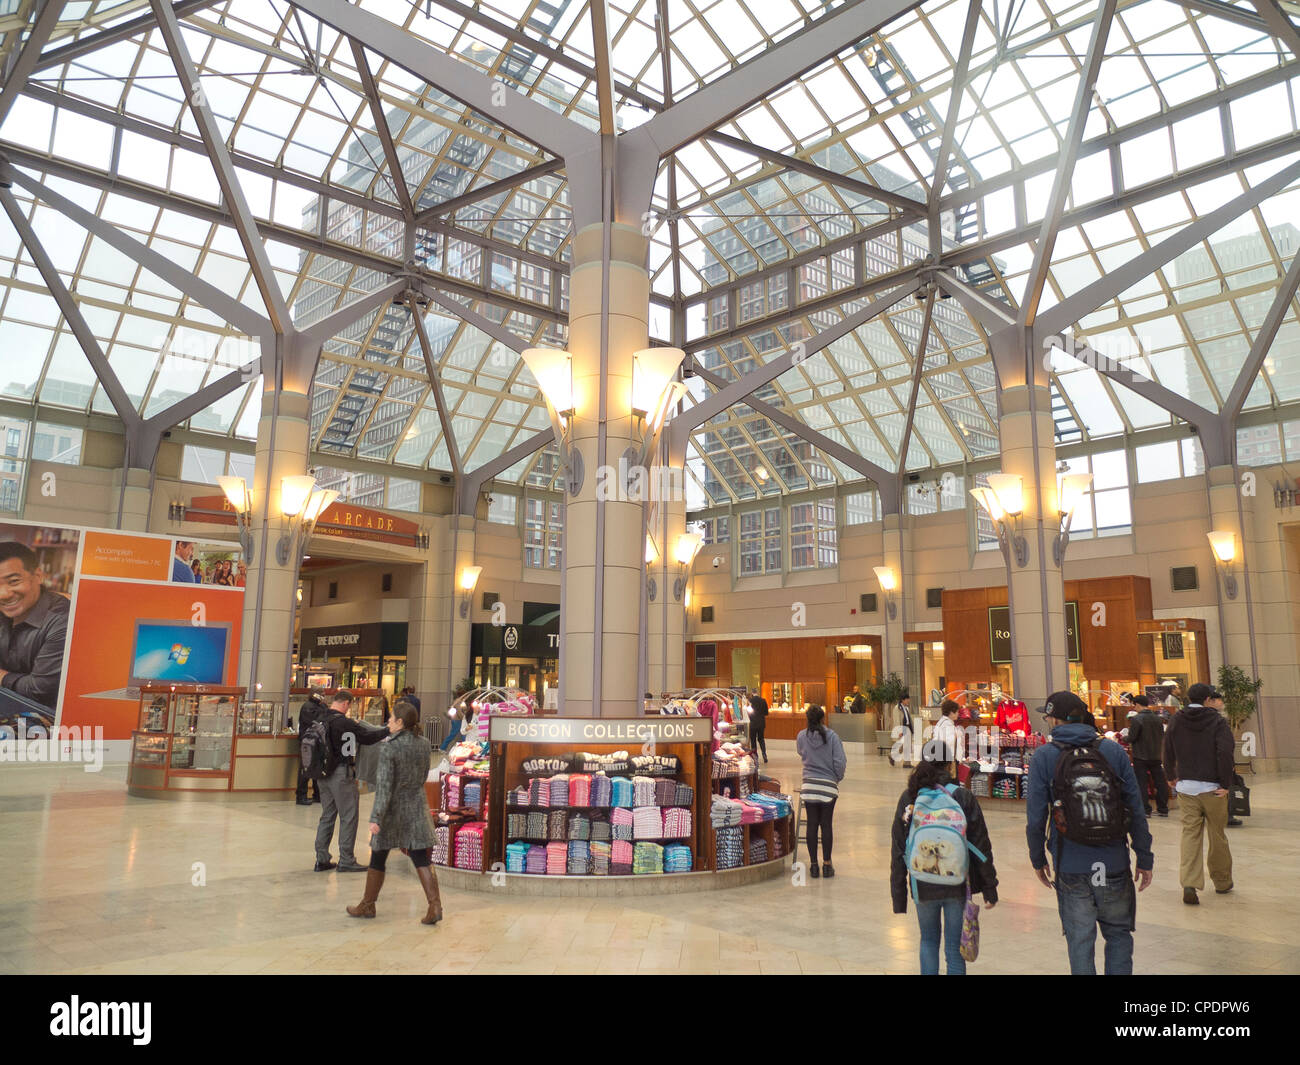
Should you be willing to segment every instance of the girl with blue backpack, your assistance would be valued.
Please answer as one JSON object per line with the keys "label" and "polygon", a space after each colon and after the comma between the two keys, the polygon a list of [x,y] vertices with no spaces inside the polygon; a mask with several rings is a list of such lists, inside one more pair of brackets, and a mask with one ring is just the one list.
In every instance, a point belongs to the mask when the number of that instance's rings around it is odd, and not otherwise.
{"label": "girl with blue backpack", "polygon": [[891,886],[894,913],[906,913],[909,890],[916,907],[920,929],[920,963],[922,975],[939,975],[939,948],[942,937],[948,975],[965,975],[965,961],[974,960],[978,950],[978,904],[971,896],[983,895],[985,909],[992,909],[997,903],[997,879],[986,822],[974,793],[951,782],[947,762],[922,760],[913,771],[899,800],[892,826]]}

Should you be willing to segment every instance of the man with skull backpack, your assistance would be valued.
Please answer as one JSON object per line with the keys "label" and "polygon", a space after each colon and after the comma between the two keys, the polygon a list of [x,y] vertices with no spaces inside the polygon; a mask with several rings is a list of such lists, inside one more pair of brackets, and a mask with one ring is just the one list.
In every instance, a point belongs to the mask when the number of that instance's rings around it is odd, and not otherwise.
{"label": "man with skull backpack", "polygon": [[[1131,975],[1137,893],[1151,884],[1154,859],[1144,805],[1131,762],[1119,743],[1099,737],[1086,704],[1075,694],[1063,691],[1052,694],[1041,712],[1054,726],[1049,743],[1035,750],[1030,762],[1027,796],[1027,836],[1032,866],[1043,886],[1055,889],[1072,975],[1094,975],[1096,934],[1099,926],[1105,942],[1105,975]],[[1136,855],[1136,873],[1130,869],[1129,841]],[[1047,866],[1050,848],[1053,868]]]}

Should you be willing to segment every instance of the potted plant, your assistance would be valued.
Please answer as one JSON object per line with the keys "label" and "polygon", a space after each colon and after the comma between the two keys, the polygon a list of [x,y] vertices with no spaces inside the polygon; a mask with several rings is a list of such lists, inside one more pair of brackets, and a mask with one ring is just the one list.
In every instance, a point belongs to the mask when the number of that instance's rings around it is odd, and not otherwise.
{"label": "potted plant", "polygon": [[1217,688],[1224,698],[1224,712],[1232,729],[1235,738],[1240,746],[1242,726],[1257,712],[1256,697],[1262,687],[1262,680],[1258,679],[1250,680],[1240,667],[1223,665],[1219,667]]}
{"label": "potted plant", "polygon": [[868,685],[863,693],[868,700],[876,705],[877,731],[891,727],[885,723],[893,718],[888,711],[899,702],[905,689],[902,679],[897,672],[891,672],[884,678]]}

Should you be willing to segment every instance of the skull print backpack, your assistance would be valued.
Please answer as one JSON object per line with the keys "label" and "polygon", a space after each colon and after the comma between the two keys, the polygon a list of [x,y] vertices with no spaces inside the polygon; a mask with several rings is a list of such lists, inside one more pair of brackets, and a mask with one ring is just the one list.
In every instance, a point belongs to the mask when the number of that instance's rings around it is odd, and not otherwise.
{"label": "skull print backpack", "polygon": [[952,796],[955,786],[950,784],[941,789],[921,788],[911,809],[908,837],[904,851],[904,860],[912,881],[912,892],[915,900],[917,882],[949,886],[966,885],[968,877],[969,864],[968,851],[985,861],[985,856],[966,839],[966,817],[961,807]]}
{"label": "skull print backpack", "polygon": [[1053,778],[1052,803],[1053,821],[1060,836],[1074,843],[1092,846],[1103,846],[1125,840],[1128,828],[1127,810],[1123,801],[1121,782],[1095,742],[1078,748],[1055,740],[1053,745],[1061,750]]}

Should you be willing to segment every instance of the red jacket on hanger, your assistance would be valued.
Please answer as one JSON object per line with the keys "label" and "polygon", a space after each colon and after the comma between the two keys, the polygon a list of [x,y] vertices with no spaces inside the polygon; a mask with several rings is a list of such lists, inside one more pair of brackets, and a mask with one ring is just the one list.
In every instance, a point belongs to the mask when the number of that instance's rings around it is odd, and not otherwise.
{"label": "red jacket on hanger", "polygon": [[998,706],[996,713],[996,725],[1007,732],[1028,734],[1031,730],[1027,707],[1022,701],[1009,699],[1002,701]]}

